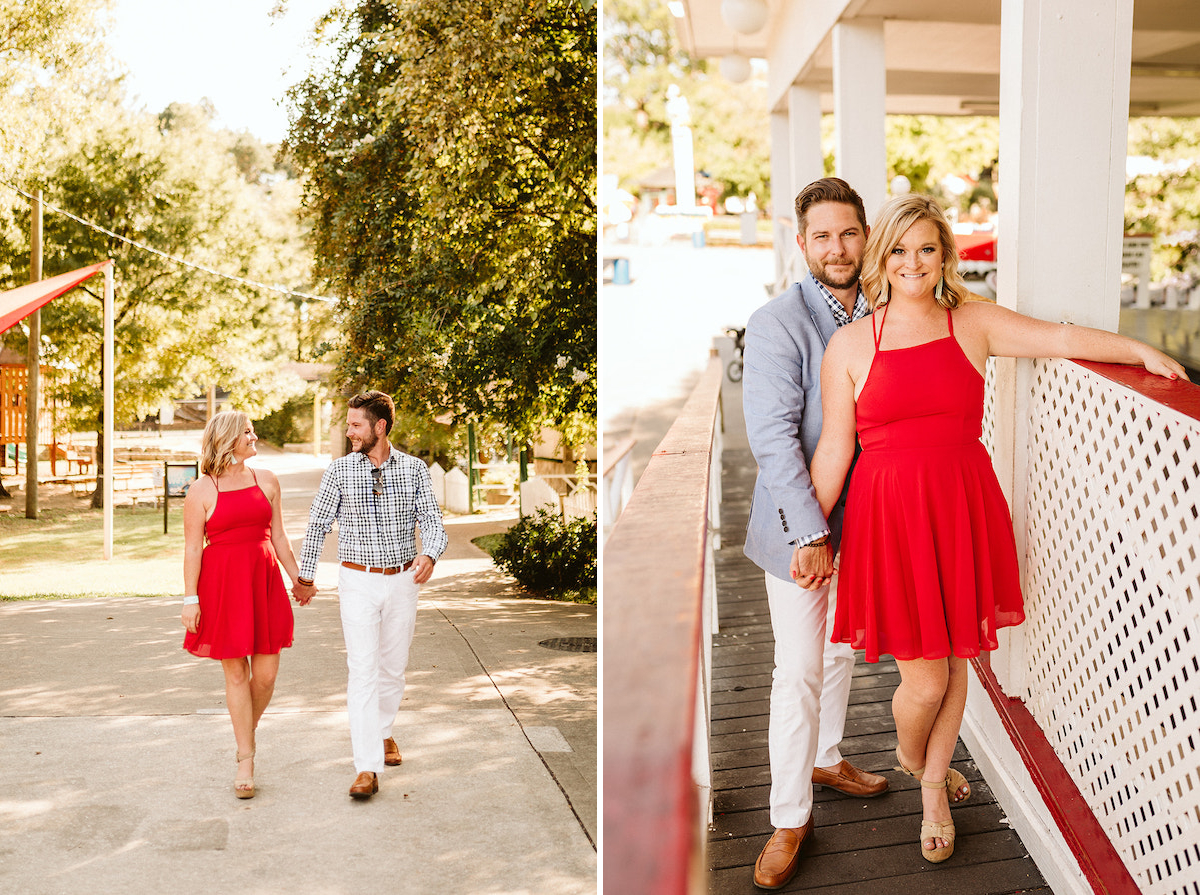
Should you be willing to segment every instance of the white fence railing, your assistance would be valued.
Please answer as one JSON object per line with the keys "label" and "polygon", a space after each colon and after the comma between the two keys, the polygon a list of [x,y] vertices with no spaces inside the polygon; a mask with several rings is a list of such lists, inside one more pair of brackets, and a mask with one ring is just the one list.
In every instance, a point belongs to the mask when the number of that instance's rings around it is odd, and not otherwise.
{"label": "white fence railing", "polygon": [[[1067,360],[1039,360],[1033,363],[1029,400],[1025,492],[1024,522],[1026,623],[1012,635],[1009,696],[1020,697],[1143,895],[1200,895],[1200,421],[1191,413],[1165,406],[1082,365]],[[1180,406],[1200,408],[1200,389],[1177,383],[1185,398]],[[985,442],[990,442],[995,427],[985,424]],[[973,753],[990,745],[968,741]]]}
{"label": "white fence railing", "polygon": [[1145,398],[1078,365],[1062,360],[1035,364],[1028,471],[1025,701],[1144,893],[1200,893],[1200,442],[1200,422]]}

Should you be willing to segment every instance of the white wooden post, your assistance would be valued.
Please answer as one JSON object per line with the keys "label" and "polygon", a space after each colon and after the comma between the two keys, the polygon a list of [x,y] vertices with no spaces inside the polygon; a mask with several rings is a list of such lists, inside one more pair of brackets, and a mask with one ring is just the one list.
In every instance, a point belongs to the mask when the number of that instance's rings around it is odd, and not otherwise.
{"label": "white wooden post", "polygon": [[795,191],[791,179],[791,148],[789,144],[789,130],[788,115],[784,112],[775,112],[770,115],[770,140],[771,198],[772,216],[776,220],[772,229],[774,235],[775,275],[776,285],[784,281],[791,253],[777,219],[791,214],[792,200]]}
{"label": "white wooden post", "polygon": [[863,198],[869,224],[887,197],[887,174],[885,141],[886,79],[883,19],[864,19],[838,23],[833,30],[834,101],[836,124],[836,168],[839,176],[846,180]]}
{"label": "white wooden post", "polygon": [[795,195],[808,184],[824,176],[824,157],[821,144],[821,112],[819,91],[814,87],[803,85],[793,85],[788,91],[788,112],[791,155],[791,185],[790,196],[793,200]]}
{"label": "white wooden post", "polygon": [[[1084,5],[1068,0],[1003,0],[1001,11],[1000,205],[1005,211],[998,244],[998,303],[1034,317],[1116,330],[1119,314],[1133,0],[1098,0]],[[1019,556],[1024,556],[1029,385],[1033,363],[1024,360],[998,364],[995,465],[1012,507]],[[1018,696],[1024,684],[1023,635],[1019,629],[1002,640],[1002,649],[992,655],[993,668],[1005,692]]]}
{"label": "white wooden post", "polygon": [[469,512],[468,477],[460,468],[456,467],[445,474],[445,508],[452,513],[465,514]]}
{"label": "white wooden post", "polygon": [[437,463],[435,462],[430,465],[429,470],[432,486],[435,498],[439,506],[446,507],[446,471]]}
{"label": "white wooden post", "polygon": [[114,268],[111,263],[104,268],[103,334],[103,457],[104,472],[102,485],[103,513],[103,559],[107,561],[113,558],[113,526],[114,472],[113,468],[114,448],[115,382],[114,358],[115,322],[114,297]]}

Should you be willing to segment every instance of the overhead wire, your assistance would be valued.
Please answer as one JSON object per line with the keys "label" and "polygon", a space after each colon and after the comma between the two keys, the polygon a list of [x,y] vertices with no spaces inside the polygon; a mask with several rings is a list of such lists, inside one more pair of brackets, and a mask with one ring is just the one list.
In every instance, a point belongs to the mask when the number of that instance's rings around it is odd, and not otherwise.
{"label": "overhead wire", "polygon": [[[251,288],[261,289],[291,297],[336,304],[337,299],[293,290],[277,285],[271,285],[226,273],[167,253],[153,247],[116,233],[100,225],[83,218],[42,199],[43,207],[77,222],[93,230],[120,241],[140,250],[148,252],[173,263]],[[0,180],[0,184],[33,201],[37,198],[25,190],[10,183]]]}

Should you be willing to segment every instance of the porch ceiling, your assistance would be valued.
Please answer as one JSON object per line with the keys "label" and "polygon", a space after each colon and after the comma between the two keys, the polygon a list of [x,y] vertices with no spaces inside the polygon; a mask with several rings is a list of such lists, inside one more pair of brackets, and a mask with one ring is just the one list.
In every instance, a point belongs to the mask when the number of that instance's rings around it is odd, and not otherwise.
{"label": "porch ceiling", "polygon": [[[832,26],[838,21],[868,18],[884,19],[888,112],[896,114],[997,114],[1000,88],[1000,0],[973,0],[964,4],[935,0],[766,0],[771,13],[767,25],[754,35],[741,35],[728,28],[720,18],[721,0],[681,0],[685,15],[674,22],[684,50],[697,57],[718,58],[732,51],[795,69],[793,78],[774,70],[771,74],[772,106],[782,104],[788,83],[800,83],[820,89],[823,110],[833,111]],[[1200,4],[1192,0],[1135,0],[1130,115],[1200,116]],[[796,34],[786,23],[800,22],[806,32],[800,46],[779,47],[784,33]],[[796,60],[795,53],[808,55]]]}

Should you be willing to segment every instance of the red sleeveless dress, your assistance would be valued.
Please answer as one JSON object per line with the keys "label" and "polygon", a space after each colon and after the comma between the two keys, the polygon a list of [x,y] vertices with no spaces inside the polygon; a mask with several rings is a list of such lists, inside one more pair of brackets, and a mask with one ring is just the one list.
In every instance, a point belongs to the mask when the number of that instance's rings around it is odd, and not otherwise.
{"label": "red sleeveless dress", "polygon": [[256,483],[253,487],[219,493],[214,512],[205,524],[206,545],[203,552],[198,587],[201,614],[197,633],[187,633],[182,646],[196,656],[218,659],[246,657],[255,654],[275,654],[292,645],[294,624],[293,614],[271,540],[272,505]]}
{"label": "red sleeveless dress", "polygon": [[974,656],[997,647],[996,630],[1025,621],[1010,512],[981,439],[985,381],[954,339],[952,317],[947,310],[949,336],[910,348],[879,350],[886,308],[875,336],[875,355],[856,407],[856,427],[862,451],[852,472],[845,515],[832,639],[865,650],[867,661],[876,662],[882,652],[903,660]]}

